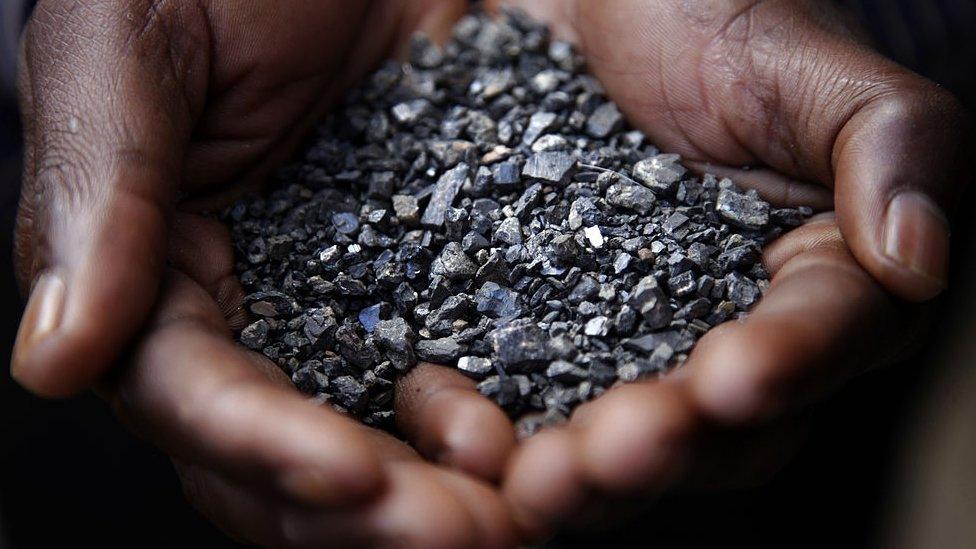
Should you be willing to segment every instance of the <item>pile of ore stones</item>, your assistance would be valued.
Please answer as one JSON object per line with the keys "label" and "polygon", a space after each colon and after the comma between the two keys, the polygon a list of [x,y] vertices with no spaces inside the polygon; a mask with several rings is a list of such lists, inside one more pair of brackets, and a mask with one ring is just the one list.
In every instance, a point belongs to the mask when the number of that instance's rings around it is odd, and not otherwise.
{"label": "pile of ore stones", "polygon": [[343,105],[320,124],[301,159],[277,172],[268,195],[245,199],[226,212],[236,246],[238,275],[246,291],[245,308],[254,321],[239,334],[239,342],[276,362],[302,391],[375,427],[392,428],[394,382],[421,361],[450,366],[478,381],[478,390],[511,414],[521,437],[564,420],[575,406],[597,397],[616,384],[658,376],[683,362],[699,337],[720,323],[741,317],[758,301],[769,280],[760,258],[762,246],[811,214],[808,209],[777,209],[729,180],[688,172],[677,155],[662,153],[627,122],[570,44],[549,39],[547,28],[513,11],[494,19],[476,12],[458,22],[450,42],[440,47],[421,35],[413,39],[408,63],[387,62],[348,95]]}

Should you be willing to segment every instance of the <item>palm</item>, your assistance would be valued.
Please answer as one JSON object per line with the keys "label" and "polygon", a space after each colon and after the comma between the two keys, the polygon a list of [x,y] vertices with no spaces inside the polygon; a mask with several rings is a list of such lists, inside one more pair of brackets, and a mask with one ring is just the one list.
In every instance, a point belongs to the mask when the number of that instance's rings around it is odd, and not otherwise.
{"label": "palm", "polygon": [[[777,276],[765,302],[749,322],[713,332],[693,356],[687,370],[701,373],[691,390],[706,400],[732,394],[749,402],[721,402],[708,412],[725,413],[719,408],[726,403],[738,419],[752,419],[766,411],[742,406],[795,406],[821,383],[806,384],[804,377],[813,375],[828,379],[850,375],[859,365],[838,354],[836,348],[847,345],[851,326],[872,327],[879,338],[859,342],[865,349],[899,336],[906,326],[893,329],[881,320],[890,315],[892,302],[858,267],[841,240],[835,223],[827,220],[787,235],[770,250],[766,261]],[[704,31],[717,23],[725,34],[734,33],[735,22],[724,26],[713,20],[691,20],[687,13],[663,2],[657,18],[632,14],[624,1],[619,10],[603,9],[596,3],[579,2],[577,17],[588,21],[580,38],[592,68],[621,107],[664,148],[681,152],[691,159],[728,165],[761,163],[778,169],[753,182],[772,192],[772,201],[817,202],[817,206],[830,206],[830,197],[788,181],[782,175],[806,175],[773,125],[764,125],[764,134],[748,134],[757,126],[730,118],[729,112],[747,119],[770,107],[767,96],[733,111],[719,109],[730,93],[752,97],[752,91],[709,88],[711,71],[731,71],[741,59],[713,45],[715,36]],[[236,182],[260,174],[267,164],[255,162],[262,159],[282,160],[278,153],[291,144],[290,129],[304,127],[330,105],[345,84],[361,74],[364,65],[337,62],[330,51],[324,51],[317,74],[347,71],[339,81],[309,75],[309,67],[282,68],[269,74],[270,82],[298,81],[284,90],[285,99],[268,99],[249,123],[233,106],[249,104],[272,84],[239,82],[237,87],[213,99],[214,122],[202,124],[204,129],[219,128],[231,135],[261,135],[259,147],[250,147],[236,139],[215,139],[221,132],[197,133],[193,151],[221,152],[223,175],[192,179],[222,190],[222,182]],[[664,406],[684,408],[667,395],[674,387],[665,384],[634,400],[645,388],[633,387],[615,392],[591,408],[600,412],[583,413],[594,430],[612,437],[598,444],[608,462],[636,454],[629,445],[635,440],[645,440],[645,451],[660,442],[646,440],[659,435],[654,429],[680,430],[679,437],[695,436],[682,418],[674,425],[643,425],[644,431],[613,439],[614,428],[596,428],[615,417],[614,408],[634,410]],[[697,38],[668,50],[668,41],[637,41],[621,44],[609,36],[646,36],[655,30],[631,25],[665,21],[703,30]],[[523,479],[518,473],[529,458],[516,459],[510,486],[518,493],[546,499],[539,508],[561,499],[538,484],[557,486],[569,481],[535,476]],[[623,484],[642,475],[623,464],[612,474]],[[519,451],[529,455],[548,444],[546,434]],[[743,381],[755,394],[734,394],[731,376]],[[810,373],[825,363],[833,364],[834,372]],[[634,66],[647,67],[650,59],[658,71],[634,72]],[[219,279],[231,279],[231,264],[226,264]],[[269,58],[280,65],[280,52],[271,52]],[[755,143],[775,143],[767,148],[756,148]],[[486,469],[497,470],[502,465],[497,461]],[[380,48],[375,58],[390,52]],[[824,288],[824,292],[811,292],[810,288]],[[807,194],[794,194],[801,187]]]}
{"label": "palm", "polygon": [[[407,452],[371,431],[303,402],[272,365],[234,345],[229,332],[240,297],[229,240],[220,225],[182,212],[220,207],[289,157],[312,122],[373,64],[397,51],[413,29],[443,30],[466,4],[460,0],[324,0],[152,2],[148,11],[121,0],[85,3],[43,0],[25,39],[24,96],[28,165],[18,227],[18,264],[24,285],[42,272],[61,281],[67,295],[57,336],[34,341],[14,361],[23,383],[48,395],[65,395],[88,386],[121,357],[138,331],[141,344],[123,378],[118,405],[166,449],[208,471],[211,513],[252,539],[276,541],[285,521],[266,499],[352,505],[371,494],[393,519],[415,513],[437,521],[421,496],[437,494],[401,471]],[[891,182],[864,177],[898,171],[916,179],[950,163],[952,133],[932,130],[953,125],[955,110],[935,90],[906,80],[931,101],[881,103],[893,109],[850,125],[852,114],[890,81],[905,81],[905,71],[853,45],[828,39],[844,24],[812,12],[815,1],[534,0],[525,4],[577,38],[612,99],[660,146],[699,161],[736,166],[755,164],[771,168],[747,173],[772,202],[814,203],[830,210],[831,196],[791,182],[796,179],[834,185],[836,171],[838,222],[823,219],[786,236],[767,252],[774,283],[749,321],[721,326],[704,338],[686,366],[664,383],[627,385],[580,409],[566,429],[549,429],[521,445],[506,465],[515,440],[506,417],[455,373],[420,366],[397,395],[400,427],[421,454],[488,479],[506,473],[505,490],[524,528],[538,532],[567,518],[593,494],[628,495],[639,489],[658,490],[680,470],[709,422],[759,424],[866,366],[879,364],[908,339],[907,316],[857,263],[848,248],[890,288],[905,290],[908,279],[879,257],[880,195],[891,190]],[[422,473],[452,493],[429,507],[447,512],[470,502],[468,527],[507,522],[500,497],[427,465]],[[918,163],[905,150],[905,128],[927,137]],[[166,244],[173,264],[190,278],[171,272],[157,295]],[[848,150],[843,142],[867,120],[879,122]],[[341,520],[379,525],[378,514]],[[295,473],[321,490],[296,489]],[[169,223],[177,190],[183,199],[174,223]],[[29,309],[43,306],[46,292],[37,292]],[[248,531],[269,522],[270,517],[271,533]],[[926,107],[902,116],[906,104]],[[933,296],[931,283],[914,297]]]}
{"label": "palm", "polygon": [[[623,386],[579,408],[567,428],[543,432],[520,446],[511,460],[505,490],[524,519],[522,526],[540,536],[594,503],[592,493],[620,496],[659,491],[675,482],[694,483],[712,460],[729,456],[704,452],[700,436],[718,427],[765,428],[771,419],[780,420],[848,377],[896,356],[917,331],[894,301],[858,264],[831,213],[780,238],[766,252],[766,264],[774,276],[769,291],[747,320],[718,327],[702,339],[684,367],[667,381]],[[552,22],[562,37],[576,41],[609,94],[635,126],[645,131],[654,143],[720,175],[731,175],[779,206],[809,204],[820,210],[833,210],[834,144],[843,125],[870,92],[870,81],[846,83],[849,101],[834,104],[820,99],[817,91],[836,84],[826,72],[823,81],[802,81],[796,77],[798,56],[778,55],[774,48],[790,35],[792,16],[817,23],[802,36],[829,51],[828,36],[850,31],[841,18],[810,12],[815,3],[791,2],[797,13],[771,17],[785,2],[643,1],[549,0],[513,2]],[[725,481],[741,480],[741,474],[723,466]],[[738,457],[747,454],[744,437],[736,437]]]}
{"label": "palm", "polygon": [[[190,212],[217,208],[287,158],[310,125],[352,83],[419,29],[437,36],[465,7],[461,0],[285,1],[130,3],[101,2],[82,5],[51,0],[40,3],[27,33],[23,77],[28,158],[18,231],[21,279],[28,282],[42,269],[84,290],[68,290],[62,329],[77,338],[57,338],[20,361],[60,367],[71,375],[51,377],[31,363],[21,371],[36,373],[34,389],[59,396],[84,388],[119,358],[127,364],[103,387],[122,417],[174,457],[190,494],[209,517],[235,534],[268,545],[377,544],[394,540],[420,546],[512,545],[513,529],[501,496],[485,484],[450,469],[462,469],[482,477],[499,478],[503,459],[516,441],[503,413],[475,391],[472,382],[459,374],[421,364],[411,376],[416,390],[398,392],[399,427],[418,451],[323,407],[311,406],[270,361],[233,343],[230,330],[240,319],[240,291],[227,230],[216,221]],[[52,141],[37,137],[62,120],[69,126],[74,157],[51,161]],[[104,298],[120,306],[95,317],[76,315]],[[139,335],[123,358],[120,346],[138,331]],[[420,455],[440,458],[441,466],[420,459]],[[467,410],[465,414],[445,414],[446,408]],[[89,101],[83,109],[71,100]]]}

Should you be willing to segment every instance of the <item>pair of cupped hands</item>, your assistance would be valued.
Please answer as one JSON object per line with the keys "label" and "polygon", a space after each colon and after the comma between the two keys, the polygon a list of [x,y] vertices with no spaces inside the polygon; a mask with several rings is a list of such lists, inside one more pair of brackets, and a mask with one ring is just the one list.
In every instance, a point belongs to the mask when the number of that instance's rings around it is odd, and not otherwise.
{"label": "pair of cupped hands", "polygon": [[774,469],[799,429],[799,412],[845,379],[903,356],[925,326],[925,306],[945,285],[950,230],[946,215],[963,189],[964,115],[951,94],[876,53],[852,21],[827,3],[811,0],[526,0],[518,4],[579,46],[610,96],[653,143],[719,175],[731,176],[779,206],[811,205],[821,213],[765,250],[773,284],[748,320],[721,325],[703,338],[685,366],[659,380],[622,386],[579,408],[568,423],[517,443],[510,420],[458,372],[423,364],[399,383],[396,395],[397,427],[405,442],[305,400],[272,362],[234,343],[233,334],[245,321],[228,231],[202,212],[213,211],[262,183],[271,169],[289,159],[315,121],[380,60],[402,53],[414,31],[443,39],[468,6],[464,0],[241,0],[41,0],[26,30],[20,79],[26,150],[16,258],[19,279],[30,296],[12,359],[13,377],[36,394],[61,398],[92,387],[112,405],[126,424],[171,455],[191,503],[232,536],[267,545],[339,545],[504,546],[541,539],[565,526],[597,521],[610,503],[618,511],[673,490],[747,484]]}

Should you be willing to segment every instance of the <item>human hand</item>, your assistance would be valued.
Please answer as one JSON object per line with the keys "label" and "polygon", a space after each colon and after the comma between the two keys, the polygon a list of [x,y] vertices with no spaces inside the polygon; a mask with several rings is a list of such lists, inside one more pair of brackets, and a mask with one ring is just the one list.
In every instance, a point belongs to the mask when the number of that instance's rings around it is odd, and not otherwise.
{"label": "human hand", "polygon": [[[267,170],[284,160],[309,126],[375,62],[395,52],[417,28],[437,37],[465,7],[463,1],[291,2],[81,2],[42,0],[27,31],[21,79],[27,155],[23,197],[17,231],[17,268],[23,286],[34,286],[13,357],[13,373],[27,388],[46,396],[65,396],[93,384],[116,361],[121,365],[101,390],[130,426],[173,456],[189,496],[204,513],[236,537],[270,545],[370,544],[393,541],[417,545],[511,545],[512,523],[496,491],[463,473],[496,480],[515,440],[504,414],[475,391],[473,382],[456,373],[426,364],[401,381],[397,391],[398,427],[416,450],[303,399],[272,363],[232,343],[231,328],[241,327],[241,292],[233,270],[233,252],[224,227],[191,212],[218,207],[264,179]],[[420,460],[421,454],[463,472],[452,472]]]}
{"label": "human hand", "polygon": [[286,0],[274,2],[99,0],[40,0],[25,33],[19,78],[25,134],[25,170],[16,237],[16,270],[23,289],[31,293],[12,359],[12,375],[32,392],[51,397],[70,395],[88,387],[113,364],[141,327],[155,301],[164,267],[170,221],[177,203],[184,209],[220,206],[229,196],[263,181],[267,172],[288,158],[313,123],[375,63],[401,49],[415,30],[442,37],[466,7],[464,0],[382,0],[359,2]]}
{"label": "human hand", "polygon": [[[945,282],[949,230],[944,214],[962,189],[961,161],[968,135],[961,109],[948,93],[870,50],[846,20],[821,2],[785,1],[555,1],[515,2],[530,13],[554,23],[560,36],[575,40],[612,99],[661,149],[681,153],[694,166],[733,178],[780,206],[808,204],[832,211],[785,235],[766,250],[766,265],[774,277],[771,286],[747,321],[720,326],[704,336],[684,367],[658,381],[623,386],[578,409],[567,426],[541,433],[519,446],[508,466],[504,487],[523,529],[537,538],[589,514],[602,503],[693,484],[710,475],[709,483],[740,480],[744,473],[736,465],[745,460],[747,438],[762,441],[769,430],[789,433],[794,413],[846,379],[902,355],[915,340],[925,319],[924,309],[895,299],[925,300],[939,293]],[[760,459],[757,473],[777,460]],[[728,448],[715,448],[713,440],[729,440]],[[716,458],[727,465],[713,476]],[[749,171],[728,167],[754,165]]]}
{"label": "human hand", "polygon": [[337,546],[506,547],[515,545],[515,527],[499,490],[456,469],[495,479],[515,439],[502,412],[474,390],[473,382],[440,367],[421,365],[397,386],[396,412],[400,429],[410,443],[428,456],[440,456],[444,465],[429,463],[407,444],[324,406],[315,406],[296,390],[286,375],[270,360],[233,342],[231,329],[244,323],[227,230],[218,222],[194,215],[178,214],[174,221],[169,256],[172,266],[165,277],[157,306],[126,363],[99,388],[127,425],[172,456],[189,500],[208,518],[235,538],[266,546]]}

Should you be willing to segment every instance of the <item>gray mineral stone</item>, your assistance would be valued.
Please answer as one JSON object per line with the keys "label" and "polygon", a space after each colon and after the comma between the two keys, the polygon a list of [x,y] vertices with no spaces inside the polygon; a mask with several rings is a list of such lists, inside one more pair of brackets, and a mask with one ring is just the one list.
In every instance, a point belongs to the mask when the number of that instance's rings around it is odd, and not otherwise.
{"label": "gray mineral stone", "polygon": [[439,178],[427,207],[421,220],[423,225],[436,227],[443,224],[446,212],[453,204],[458,193],[470,176],[470,169],[468,165],[462,163],[445,173]]}
{"label": "gray mineral stone", "polygon": [[611,186],[607,189],[606,196],[607,202],[615,206],[635,211],[642,214],[648,214],[654,209],[656,202],[656,197],[654,193],[645,187],[628,182],[621,182]]}
{"label": "gray mineral stone", "polygon": [[415,352],[420,359],[427,362],[431,362],[436,364],[449,365],[453,363],[465,352],[465,347],[452,337],[446,337],[439,339],[418,341],[415,347]]}
{"label": "gray mineral stone", "polygon": [[521,174],[526,177],[537,179],[556,184],[565,184],[572,174],[572,170],[576,163],[574,156],[566,152],[555,151],[557,152],[543,152],[532,155],[527,161]]}
{"label": "gray mineral stone", "polygon": [[458,370],[472,378],[477,379],[483,379],[494,370],[491,360],[485,358],[473,356],[466,356],[459,359],[457,365]]}
{"label": "gray mineral stone", "polygon": [[570,43],[549,40],[549,30],[518,11],[503,10],[495,20],[477,10],[460,19],[451,37],[442,46],[421,35],[411,38],[406,62],[387,61],[350,90],[332,112],[319,121],[305,150],[270,176],[265,195],[246,197],[223,212],[236,254],[235,269],[245,293],[243,308],[253,321],[238,334],[239,342],[271,359],[311,401],[338,409],[377,429],[394,429],[395,383],[420,361],[438,362],[478,381],[478,390],[505,410],[521,438],[566,420],[577,405],[598,397],[618,383],[657,377],[684,363],[698,339],[718,324],[746,316],[770,283],[761,261],[764,245],[812,215],[810,208],[772,208],[753,191],[742,191],[731,180],[689,173],[677,155],[662,152],[640,131],[633,129]]}
{"label": "gray mineral stone", "polygon": [[663,154],[642,160],[633,166],[633,175],[635,179],[657,192],[666,193],[673,191],[676,185],[687,172],[686,168],[680,164],[680,156],[675,154]]}
{"label": "gray mineral stone", "polygon": [[747,194],[738,193],[730,189],[723,189],[719,192],[715,207],[716,211],[721,218],[734,225],[748,229],[763,229],[769,222],[769,204]]}
{"label": "gray mineral stone", "polygon": [[605,138],[609,135],[617,131],[623,126],[625,120],[614,102],[607,102],[598,107],[589,117],[586,124],[586,132],[591,136],[595,138]]}

